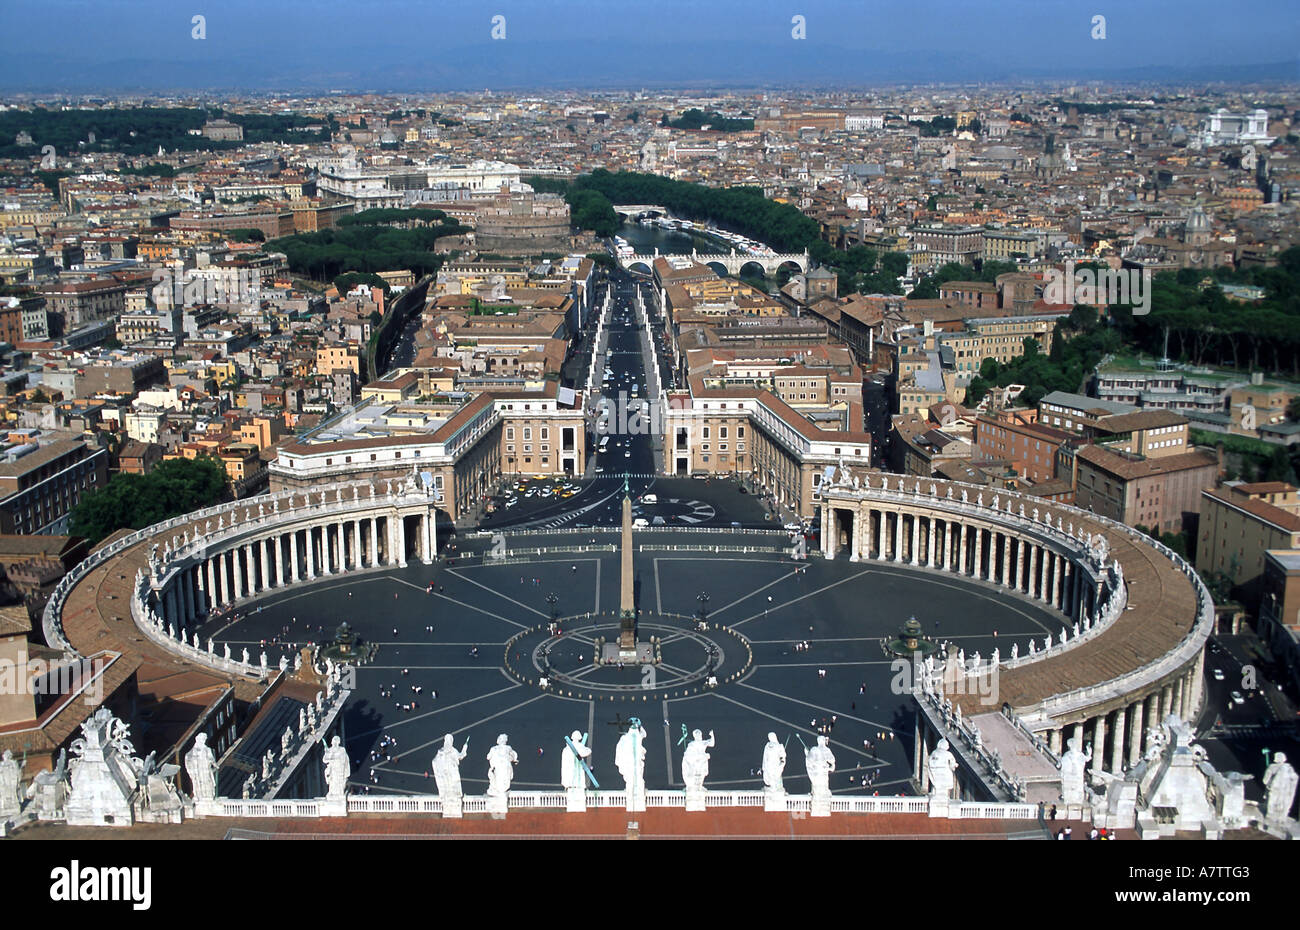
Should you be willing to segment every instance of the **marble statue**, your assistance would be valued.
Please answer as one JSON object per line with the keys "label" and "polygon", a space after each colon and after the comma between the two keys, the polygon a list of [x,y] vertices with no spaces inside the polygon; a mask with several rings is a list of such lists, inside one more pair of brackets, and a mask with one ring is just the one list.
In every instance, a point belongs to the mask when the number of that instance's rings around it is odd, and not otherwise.
{"label": "marble statue", "polygon": [[1011,650],[1011,660],[1014,661],[1018,659],[1019,650],[1018,643],[1013,643]]}
{"label": "marble statue", "polygon": [[961,491],[961,503],[965,504],[968,503],[968,492],[964,487]]}
{"label": "marble statue", "polygon": [[461,750],[457,750],[453,743],[453,735],[449,733],[444,736],[443,747],[438,751],[433,760],[433,769],[439,795],[445,798],[459,799],[463,796],[459,768],[459,764],[467,755],[468,739]]}
{"label": "marble statue", "polygon": [[1062,784],[1062,800],[1065,805],[1082,805],[1085,801],[1085,769],[1093,756],[1090,748],[1086,751],[1081,749],[1082,740],[1080,736],[1074,735],[1067,740],[1067,751],[1062,754],[1059,765]]}
{"label": "marble statue", "polygon": [[585,790],[586,776],[583,763],[593,754],[591,748],[586,745],[587,737],[577,730],[573,731],[562,752],[561,783],[566,790]]}
{"label": "marble statue", "polygon": [[783,773],[787,760],[786,751],[783,745],[778,741],[775,733],[769,732],[768,739],[763,751],[762,774],[765,790],[770,793],[777,794],[784,794],[783,779]]}
{"label": "marble statue", "polygon": [[947,739],[941,738],[927,760],[930,789],[930,798],[935,799],[951,799],[956,784],[955,773],[957,762],[950,750],[950,745]]}
{"label": "marble statue", "polygon": [[830,799],[829,776],[835,769],[835,758],[828,746],[828,737],[819,735],[815,746],[810,750],[805,748],[806,770],[811,784],[811,794],[814,799]]}
{"label": "marble statue", "polygon": [[262,651],[259,657],[259,664],[262,671],[264,672],[267,670],[268,662],[268,658],[266,652]]}
{"label": "marble statue", "polygon": [[21,767],[19,762],[13,758],[12,750],[5,749],[0,760],[0,822],[9,816],[17,815],[21,811],[22,797],[20,789],[21,773]]}
{"label": "marble statue", "polygon": [[518,755],[508,744],[508,735],[502,734],[497,737],[496,744],[488,753],[486,757],[489,764],[487,795],[491,797],[506,797],[513,775],[513,766],[518,763]]}
{"label": "marble statue", "polygon": [[245,647],[242,651],[242,662],[245,666],[250,664],[250,658],[248,649]]}
{"label": "marble statue", "polygon": [[70,748],[75,758],[71,766],[71,784],[65,809],[68,823],[75,825],[131,825],[134,821],[133,799],[138,788],[144,764],[134,756],[134,750],[128,738],[129,728],[102,705],[93,715],[81,724],[81,737],[72,741]]}
{"label": "marble statue", "polygon": [[216,796],[216,790],[218,766],[213,753],[207,744],[208,737],[206,733],[199,733],[195,738],[194,746],[185,756],[185,767],[191,782],[191,794],[195,801],[213,800]]}
{"label": "marble statue", "polygon": [[330,745],[323,753],[324,772],[327,788],[327,798],[340,798],[345,797],[347,782],[351,774],[351,764],[346,750],[341,744],[341,738],[337,735],[332,737]]}
{"label": "marble statue", "polygon": [[646,747],[647,731],[635,720],[633,724],[623,733],[616,744],[615,755],[615,765],[624,780],[626,789],[630,792],[644,792],[644,771],[647,752]]}
{"label": "marble statue", "polygon": [[231,661],[231,651],[229,643],[224,643],[223,646],[224,654],[223,658],[227,661]]}
{"label": "marble statue", "polygon": [[214,651],[214,641],[212,637],[209,637],[207,641],[207,654],[212,655]]}
{"label": "marble statue", "polygon": [[1267,820],[1278,822],[1287,820],[1296,793],[1298,777],[1296,771],[1288,763],[1286,753],[1276,752],[1263,778],[1263,784],[1266,790],[1265,816]]}
{"label": "marble statue", "polygon": [[707,749],[716,745],[714,734],[711,729],[709,739],[704,740],[701,730],[697,729],[692,732],[692,739],[685,749],[682,764],[682,775],[688,792],[697,792],[705,790],[703,784],[708,772],[710,758]]}
{"label": "marble statue", "polygon": [[37,774],[27,789],[26,796],[30,799],[34,799],[37,817],[41,820],[56,820],[63,819],[69,787],[67,777],[67,751],[61,748],[54,771],[47,769]]}

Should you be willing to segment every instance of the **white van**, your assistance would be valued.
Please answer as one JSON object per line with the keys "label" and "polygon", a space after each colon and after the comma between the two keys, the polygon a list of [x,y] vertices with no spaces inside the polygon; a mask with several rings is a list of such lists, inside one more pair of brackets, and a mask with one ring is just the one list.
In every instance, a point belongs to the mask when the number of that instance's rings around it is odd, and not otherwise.
{"label": "white van", "polygon": [[642,496],[641,501],[644,504],[657,504],[657,496],[652,493],[648,493]]}

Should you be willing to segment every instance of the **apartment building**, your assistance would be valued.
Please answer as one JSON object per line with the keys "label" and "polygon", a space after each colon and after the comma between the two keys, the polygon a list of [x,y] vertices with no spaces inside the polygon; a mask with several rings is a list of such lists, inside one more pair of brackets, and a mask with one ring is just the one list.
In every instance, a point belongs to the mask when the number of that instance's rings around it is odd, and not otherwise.
{"label": "apartment building", "polygon": [[1228,483],[1220,489],[1205,489],[1201,494],[1195,565],[1198,571],[1207,576],[1222,574],[1242,591],[1243,600],[1251,606],[1256,605],[1261,592],[1268,550],[1300,550],[1300,495],[1295,487],[1281,482]]}

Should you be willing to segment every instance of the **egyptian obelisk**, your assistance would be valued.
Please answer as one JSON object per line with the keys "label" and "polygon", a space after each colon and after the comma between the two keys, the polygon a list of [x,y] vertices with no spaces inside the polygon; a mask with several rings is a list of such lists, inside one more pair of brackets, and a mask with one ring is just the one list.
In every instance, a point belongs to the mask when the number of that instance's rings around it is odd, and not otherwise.
{"label": "egyptian obelisk", "polygon": [[624,496],[622,507],[620,629],[619,648],[621,655],[636,655],[636,611],[634,601],[633,553],[632,544],[632,504],[628,487],[628,481],[625,475]]}

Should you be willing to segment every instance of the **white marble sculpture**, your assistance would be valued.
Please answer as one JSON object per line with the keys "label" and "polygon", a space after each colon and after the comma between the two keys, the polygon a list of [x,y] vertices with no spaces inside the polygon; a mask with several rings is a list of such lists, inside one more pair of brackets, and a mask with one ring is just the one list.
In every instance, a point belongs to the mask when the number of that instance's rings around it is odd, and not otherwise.
{"label": "white marble sculpture", "polygon": [[433,760],[433,770],[439,795],[445,799],[459,801],[463,796],[459,769],[459,765],[467,755],[468,739],[460,751],[455,748],[453,735],[449,733],[444,736],[443,747],[438,751]]}
{"label": "white marble sculpture", "polygon": [[191,795],[195,801],[209,801],[216,798],[216,790],[218,766],[213,753],[207,744],[208,737],[206,733],[199,733],[195,738],[194,746],[185,757],[185,768],[191,783]]}
{"label": "white marble sculpture", "polygon": [[692,738],[684,751],[682,763],[682,774],[685,785],[687,810],[703,810],[704,781],[708,774],[710,757],[707,749],[716,745],[714,734],[711,729],[709,738],[705,741],[701,730],[697,729],[692,732]]}
{"label": "white marble sculpture", "polygon": [[56,766],[53,771],[47,769],[37,774],[26,792],[27,797],[34,800],[35,814],[39,820],[51,821],[64,819],[68,790],[66,750],[60,750]]}
{"label": "white marble sculpture", "polygon": [[138,787],[141,764],[133,756],[133,749],[128,738],[128,728],[102,705],[93,715],[81,724],[82,736],[71,743],[73,755],[71,787],[65,809],[68,823],[76,825],[107,825],[128,826],[134,822],[133,800]]}
{"label": "white marble sculpture", "polygon": [[1092,757],[1091,749],[1083,751],[1081,737],[1074,735],[1067,739],[1067,749],[1061,756],[1059,765],[1062,787],[1062,803],[1067,806],[1077,806],[1085,803],[1085,770]]}
{"label": "white marble sculpture", "polygon": [[489,764],[487,796],[505,801],[513,775],[513,767],[519,762],[517,753],[509,746],[507,734],[500,734],[493,747],[487,754],[487,760]]}
{"label": "white marble sculpture", "polygon": [[324,772],[327,789],[327,797],[336,799],[345,797],[347,783],[351,773],[351,764],[346,750],[341,744],[341,738],[337,735],[332,737],[330,745],[323,753]]}
{"label": "white marble sculpture", "polygon": [[783,774],[787,759],[786,749],[778,740],[775,733],[770,732],[763,750],[762,765],[762,773],[765,795],[765,808],[784,810],[785,797],[786,793],[783,784]]}
{"label": "white marble sculpture", "polygon": [[1298,777],[1296,771],[1288,763],[1286,753],[1277,752],[1263,777],[1263,784],[1266,791],[1265,816],[1268,821],[1281,822],[1288,818],[1296,793]]}
{"label": "white marble sculpture", "polygon": [[566,741],[561,756],[561,783],[566,791],[566,810],[570,812],[581,812],[586,810],[586,786],[587,776],[585,760],[592,756],[592,750],[587,744],[588,736],[575,730]]}
{"label": "white marble sculpture", "polygon": [[628,796],[628,810],[644,810],[645,789],[644,771],[647,752],[646,745],[647,731],[640,725],[640,721],[634,718],[630,727],[620,736],[615,749],[615,765],[623,779]]}
{"label": "white marble sculpture", "polygon": [[22,804],[22,796],[20,788],[21,774],[21,764],[13,758],[13,754],[11,750],[6,749],[0,759],[0,823],[7,818],[16,816],[20,813]]}
{"label": "white marble sculpture", "polygon": [[828,737],[819,735],[815,746],[811,749],[805,748],[806,771],[809,778],[812,798],[816,802],[824,802],[828,814],[831,794],[829,786],[829,775],[835,770],[836,760],[828,745]]}
{"label": "white marble sculpture", "polygon": [[948,800],[952,798],[956,783],[955,774],[957,762],[950,750],[950,744],[946,738],[941,738],[927,760],[930,789],[929,797],[933,800]]}

